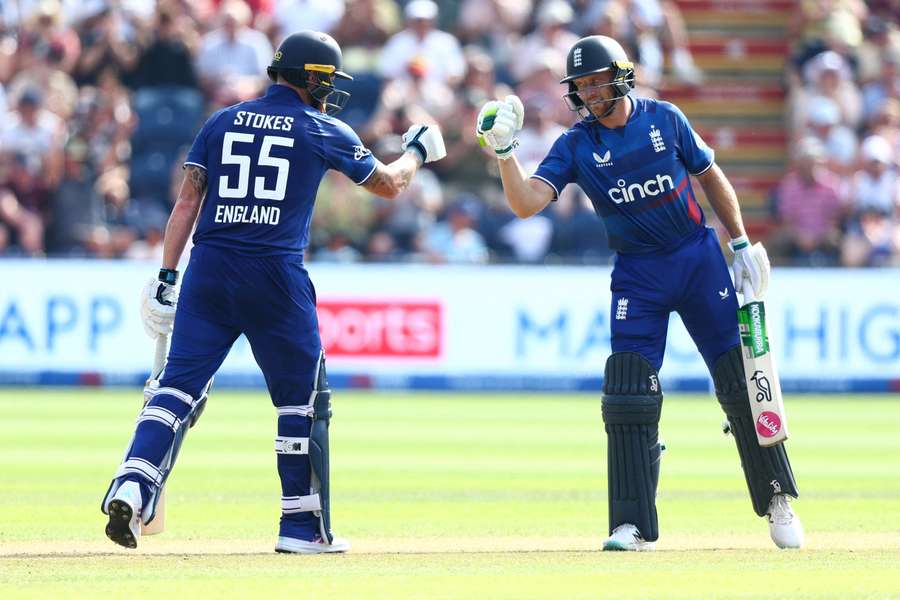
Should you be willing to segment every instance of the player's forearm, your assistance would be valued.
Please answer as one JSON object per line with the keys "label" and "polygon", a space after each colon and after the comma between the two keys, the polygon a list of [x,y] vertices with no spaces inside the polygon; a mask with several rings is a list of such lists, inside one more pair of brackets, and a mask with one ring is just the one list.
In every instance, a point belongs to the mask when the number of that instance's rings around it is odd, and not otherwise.
{"label": "player's forearm", "polygon": [[195,165],[187,165],[179,196],[167,223],[163,248],[163,268],[170,269],[176,268],[195,223],[207,188],[207,178],[205,170]]}
{"label": "player's forearm", "polygon": [[527,175],[515,156],[502,160],[498,160],[499,168],[504,191],[509,205],[513,212],[520,218],[526,218],[535,214],[544,208],[549,201],[535,192]]}
{"label": "player's forearm", "polygon": [[715,213],[733,240],[746,234],[741,216],[739,203],[734,189],[718,165],[714,164],[709,170],[698,178]]}
{"label": "player's forearm", "polygon": [[168,269],[176,269],[194,225],[199,210],[199,203],[195,206],[179,200],[174,207],[167,224],[164,238],[162,267]]}
{"label": "player's forearm", "polygon": [[407,151],[397,159],[389,164],[385,165],[379,162],[375,170],[362,185],[372,193],[387,199],[394,199],[408,188],[416,172],[422,164],[420,156],[415,151]]}

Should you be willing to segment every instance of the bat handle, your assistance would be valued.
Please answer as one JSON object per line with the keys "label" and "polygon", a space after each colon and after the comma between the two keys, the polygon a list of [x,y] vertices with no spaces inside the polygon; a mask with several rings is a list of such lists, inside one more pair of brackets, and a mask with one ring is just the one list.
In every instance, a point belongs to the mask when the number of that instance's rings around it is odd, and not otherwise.
{"label": "bat handle", "polygon": [[164,367],[167,356],[169,335],[159,335],[156,339],[153,365],[153,369],[151,374],[151,378],[157,377]]}
{"label": "bat handle", "polygon": [[752,285],[749,279],[744,279],[741,285],[741,291],[744,300],[743,304],[745,305],[758,300],[755,296],[753,290]]}

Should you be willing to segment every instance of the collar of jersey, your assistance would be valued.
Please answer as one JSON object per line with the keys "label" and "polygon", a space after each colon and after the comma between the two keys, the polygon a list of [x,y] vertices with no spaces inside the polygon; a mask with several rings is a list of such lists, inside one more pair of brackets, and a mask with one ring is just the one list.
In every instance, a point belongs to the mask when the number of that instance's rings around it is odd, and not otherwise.
{"label": "collar of jersey", "polygon": [[274,100],[287,102],[293,100],[300,104],[304,104],[297,93],[292,89],[284,85],[278,84],[271,84],[267,89],[265,96],[268,99],[274,99]]}

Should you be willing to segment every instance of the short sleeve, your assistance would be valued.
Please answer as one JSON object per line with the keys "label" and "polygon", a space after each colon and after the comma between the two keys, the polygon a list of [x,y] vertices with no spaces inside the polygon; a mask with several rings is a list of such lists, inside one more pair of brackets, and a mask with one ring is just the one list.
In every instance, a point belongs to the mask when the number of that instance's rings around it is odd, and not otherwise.
{"label": "short sleeve", "polygon": [[183,165],[193,165],[198,166],[206,170],[207,168],[208,146],[208,141],[209,135],[215,123],[224,111],[224,109],[213,114],[206,122],[196,136]]}
{"label": "short sleeve", "polygon": [[369,149],[365,147],[353,129],[341,121],[333,118],[321,123],[318,135],[322,136],[322,146],[325,160],[329,167],[344,174],[358,185],[364,183],[375,170],[377,162]]}
{"label": "short sleeve", "polygon": [[687,169],[691,175],[700,175],[711,167],[715,159],[714,152],[705,142],[697,132],[693,130],[688,120],[679,108],[670,103],[666,103],[673,114],[677,140],[681,155]]}
{"label": "short sleeve", "polygon": [[574,154],[571,147],[571,138],[570,133],[566,132],[555,141],[551,149],[531,177],[543,181],[551,186],[558,198],[566,185],[575,181],[576,175]]}

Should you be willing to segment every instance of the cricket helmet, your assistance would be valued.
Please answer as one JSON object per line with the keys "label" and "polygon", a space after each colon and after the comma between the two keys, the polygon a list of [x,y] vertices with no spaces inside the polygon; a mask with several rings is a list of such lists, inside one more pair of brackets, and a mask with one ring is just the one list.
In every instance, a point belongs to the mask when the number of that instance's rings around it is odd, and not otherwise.
{"label": "cricket helmet", "polygon": [[334,83],[335,78],[350,80],[354,79],[342,70],[342,55],[340,47],[332,37],[325,33],[308,30],[304,30],[290,35],[280,44],[267,71],[269,77],[274,83],[279,75],[285,80],[294,85],[307,90],[314,99],[320,102],[326,113],[333,114],[345,107],[351,93],[335,88]]}
{"label": "cricket helmet", "polygon": [[593,35],[582,38],[575,43],[568,53],[566,63],[566,77],[561,80],[560,84],[568,84],[568,91],[563,97],[570,109],[577,112],[584,118],[591,118],[591,112],[579,95],[575,80],[582,77],[612,70],[612,78],[610,82],[596,87],[612,87],[615,96],[601,102],[611,102],[606,114],[610,113],[618,100],[625,97],[635,85],[635,77],[634,64],[629,60],[625,51],[619,43],[610,37],[598,35]]}

